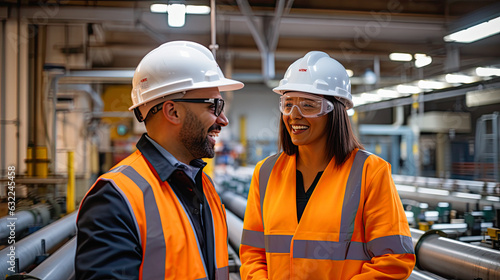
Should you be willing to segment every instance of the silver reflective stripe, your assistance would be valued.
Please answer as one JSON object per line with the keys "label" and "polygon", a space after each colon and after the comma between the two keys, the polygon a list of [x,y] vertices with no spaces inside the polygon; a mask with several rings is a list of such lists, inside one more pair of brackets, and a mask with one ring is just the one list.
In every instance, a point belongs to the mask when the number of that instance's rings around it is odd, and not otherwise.
{"label": "silver reflective stripe", "polygon": [[195,280],[209,280],[208,277],[206,277],[197,279]]}
{"label": "silver reflective stripe", "polygon": [[226,267],[217,268],[215,274],[215,279],[218,280],[225,280],[229,279],[229,268],[228,266],[224,266]]}
{"label": "silver reflective stripe", "polygon": [[134,169],[130,165],[120,172],[129,178],[142,190],[144,199],[147,229],[146,243],[146,247],[143,258],[143,268],[142,279],[165,279],[165,272],[164,265],[157,265],[160,264],[164,264],[166,256],[166,248],[161,221],[160,215],[154,195],[153,191],[149,183]]}
{"label": "silver reflective stripe", "polygon": [[294,235],[265,235],[265,244],[266,252],[269,253],[290,253],[290,247],[293,236]]}
{"label": "silver reflective stripe", "polygon": [[407,253],[414,254],[414,250],[413,245],[412,238],[408,236],[398,235],[394,235],[390,236],[386,236],[375,239],[367,243],[368,253],[372,256],[380,256],[386,254],[403,254]]}
{"label": "silver reflective stripe", "polygon": [[265,248],[265,242],[264,233],[262,232],[243,229],[241,241],[241,244],[244,245],[251,246],[257,248]]}
{"label": "silver reflective stripe", "polygon": [[139,241],[140,243],[141,241],[141,234],[136,217],[134,213],[134,211],[130,203],[125,194],[116,184],[113,180],[109,179],[100,179],[107,181],[111,183],[113,187],[117,190],[124,199],[124,200],[126,203],[135,225],[136,231],[138,235]]}
{"label": "silver reflective stripe", "polygon": [[339,241],[342,242],[346,242],[350,241],[354,230],[354,222],[356,217],[360,199],[361,191],[361,183],[363,172],[364,163],[370,154],[363,150],[358,150],[355,156],[350,172],[347,182],[344,197],[342,209],[342,216],[341,221]]}
{"label": "silver reflective stripe", "polygon": [[259,171],[259,182],[260,204],[261,208],[262,224],[264,228],[264,215],[263,210],[264,200],[268,182],[270,177],[270,175],[275,164],[280,155],[281,154],[275,154],[275,155],[268,157],[262,165]]}
{"label": "silver reflective stripe", "polygon": [[358,242],[341,242],[325,241],[303,240],[294,240],[293,251],[293,257],[296,258],[319,259],[334,260],[362,260],[366,261],[371,259],[371,257],[367,256],[364,243]]}
{"label": "silver reflective stripe", "polygon": [[118,166],[108,171],[108,173],[116,173],[120,172],[129,166],[127,165],[120,165],[122,166]]}

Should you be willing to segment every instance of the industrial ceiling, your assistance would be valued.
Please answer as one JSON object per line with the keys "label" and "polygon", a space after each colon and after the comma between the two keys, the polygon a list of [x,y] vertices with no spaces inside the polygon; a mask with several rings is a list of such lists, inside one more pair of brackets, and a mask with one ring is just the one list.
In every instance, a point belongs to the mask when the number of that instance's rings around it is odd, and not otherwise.
{"label": "industrial ceiling", "polygon": [[[274,83],[282,77],[288,65],[311,50],[324,50],[353,72],[353,94],[376,88],[466,69],[473,67],[498,65],[500,60],[500,35],[496,35],[468,44],[444,42],[443,37],[455,29],[468,26],[493,13],[500,13],[500,1],[462,0],[394,0],[384,1],[362,0],[338,1],[310,0],[216,0],[215,30],[211,21],[211,15],[186,15],[185,27],[168,27],[166,14],[150,13],[150,5],[154,3],[175,3],[171,1],[43,1],[38,0],[20,1],[8,0],[0,3],[0,8],[13,15],[19,6],[21,17],[35,21],[41,10],[48,15],[41,24],[49,22],[62,24],[88,23],[88,35],[93,37],[85,47],[91,62],[90,69],[113,69],[134,68],[146,53],[163,42],[174,40],[190,40],[199,42],[208,47],[215,44],[217,59],[226,74],[247,82],[261,82]],[[432,63],[424,67],[416,68],[413,60],[408,62],[390,61],[389,54],[393,52],[402,52],[412,54],[425,54],[432,57]],[[365,81],[366,71],[376,74],[376,83]],[[181,1],[193,5],[212,5],[208,1]],[[61,50],[70,51],[82,50],[77,46],[61,46]]]}

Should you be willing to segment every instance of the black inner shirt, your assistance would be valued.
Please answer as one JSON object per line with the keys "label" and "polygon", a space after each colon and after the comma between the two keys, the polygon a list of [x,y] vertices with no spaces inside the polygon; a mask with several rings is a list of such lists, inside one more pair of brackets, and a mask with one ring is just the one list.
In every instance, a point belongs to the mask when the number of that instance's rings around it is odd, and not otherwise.
{"label": "black inner shirt", "polygon": [[301,217],[310,198],[317,184],[323,173],[323,171],[318,172],[313,182],[307,191],[306,193],[305,191],[303,177],[302,173],[298,170],[296,170],[296,199],[297,217],[297,221],[300,222]]}

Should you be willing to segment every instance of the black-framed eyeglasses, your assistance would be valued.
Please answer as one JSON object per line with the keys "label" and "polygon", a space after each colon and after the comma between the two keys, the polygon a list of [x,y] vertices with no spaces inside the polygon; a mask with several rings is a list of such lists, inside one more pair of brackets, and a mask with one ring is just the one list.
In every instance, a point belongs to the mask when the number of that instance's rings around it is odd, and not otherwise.
{"label": "black-framed eyeglasses", "polygon": [[218,117],[222,112],[224,108],[225,103],[223,99],[219,98],[211,98],[207,99],[199,98],[186,98],[184,99],[173,99],[170,101],[179,102],[199,103],[209,103],[214,104],[214,115]]}

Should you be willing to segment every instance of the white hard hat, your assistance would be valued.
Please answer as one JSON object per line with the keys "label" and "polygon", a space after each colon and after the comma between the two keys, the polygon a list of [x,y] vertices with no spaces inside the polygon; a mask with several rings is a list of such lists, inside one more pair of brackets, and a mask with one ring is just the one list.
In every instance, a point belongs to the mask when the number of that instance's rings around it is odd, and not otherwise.
{"label": "white hard hat", "polygon": [[288,91],[297,91],[329,96],[333,96],[345,105],[346,109],[351,109],[353,105],[351,93],[351,83],[347,72],[343,66],[336,60],[332,58],[326,53],[318,51],[312,51],[307,53],[304,57],[297,60],[289,66],[282,80],[280,81],[279,86],[272,90],[277,93],[282,94]]}
{"label": "white hard hat", "polygon": [[203,88],[218,87],[220,91],[237,90],[243,88],[243,83],[235,80],[225,78],[221,70],[216,62],[212,53],[205,47],[195,42],[183,41],[173,41],[161,45],[147,54],[140,62],[135,71],[132,82],[132,91],[131,96],[133,104],[128,110],[140,109],[144,118],[148,112],[141,109],[151,108],[152,103],[158,103],[158,99],[173,94],[195,89]]}

